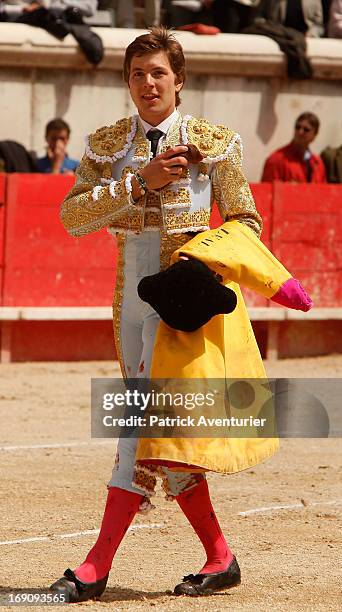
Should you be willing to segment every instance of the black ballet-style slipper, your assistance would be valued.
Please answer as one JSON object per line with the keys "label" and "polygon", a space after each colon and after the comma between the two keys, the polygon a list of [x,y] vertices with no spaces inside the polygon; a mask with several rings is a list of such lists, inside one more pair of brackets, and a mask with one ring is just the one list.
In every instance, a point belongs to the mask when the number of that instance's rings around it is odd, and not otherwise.
{"label": "black ballet-style slipper", "polygon": [[65,571],[63,576],[50,586],[50,591],[61,595],[65,595],[65,603],[75,603],[82,602],[99,597],[100,597],[105,590],[109,574],[100,580],[90,583],[85,583],[78,579],[74,572],[69,568]]}
{"label": "black ballet-style slipper", "polygon": [[184,576],[183,582],[177,585],[174,590],[174,594],[178,595],[197,596],[208,595],[213,594],[219,590],[231,588],[240,584],[241,580],[241,572],[235,556],[226,570],[221,572],[206,574],[200,574]]}

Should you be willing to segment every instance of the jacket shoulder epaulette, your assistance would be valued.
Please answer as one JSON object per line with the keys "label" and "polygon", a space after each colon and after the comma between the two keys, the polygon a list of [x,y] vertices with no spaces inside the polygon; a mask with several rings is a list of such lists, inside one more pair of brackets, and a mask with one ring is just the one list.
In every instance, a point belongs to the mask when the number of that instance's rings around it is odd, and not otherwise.
{"label": "jacket shoulder epaulette", "polygon": [[212,124],[205,119],[188,116],[186,123],[186,139],[189,144],[194,144],[199,150],[203,156],[205,163],[214,163],[226,159],[229,155],[236,142],[241,143],[241,137],[235,132],[222,125],[218,125]]}
{"label": "jacket shoulder epaulette", "polygon": [[135,117],[130,117],[121,119],[111,126],[104,126],[98,129],[86,138],[86,154],[89,158],[101,163],[109,162],[113,162],[125,156],[131,145],[137,129],[137,122]]}

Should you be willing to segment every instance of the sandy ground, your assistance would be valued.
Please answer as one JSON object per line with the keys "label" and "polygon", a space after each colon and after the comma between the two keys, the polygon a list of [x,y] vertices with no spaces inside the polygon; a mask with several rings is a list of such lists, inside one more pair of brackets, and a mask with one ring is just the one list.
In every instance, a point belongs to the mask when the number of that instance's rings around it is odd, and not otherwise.
{"label": "sandy ground", "polygon": [[[208,479],[215,508],[226,537],[238,558],[242,572],[241,587],[204,598],[178,598],[172,595],[173,588],[185,574],[197,572],[203,564],[204,556],[202,548],[176,503],[167,502],[159,490],[155,499],[156,509],[147,516],[138,515],[115,558],[107,589],[101,601],[77,605],[79,610],[150,610],[167,611],[198,610],[265,611],[340,610],[342,606],[341,567],[342,520],[342,466],[341,439],[282,439],[280,452],[271,460],[250,470],[230,476],[209,475]],[[116,443],[109,441],[99,442],[89,440],[90,424],[89,410],[90,378],[118,375],[117,367],[107,362],[83,363],[38,363],[1,365],[0,370],[1,466],[0,611],[8,609],[6,594],[14,589],[44,588],[61,575],[66,567],[75,567],[84,557],[96,538],[94,533],[79,535],[81,531],[94,530],[99,526]],[[319,358],[265,362],[270,377],[340,377],[342,372],[342,355]],[[27,540],[46,536],[40,540]]]}

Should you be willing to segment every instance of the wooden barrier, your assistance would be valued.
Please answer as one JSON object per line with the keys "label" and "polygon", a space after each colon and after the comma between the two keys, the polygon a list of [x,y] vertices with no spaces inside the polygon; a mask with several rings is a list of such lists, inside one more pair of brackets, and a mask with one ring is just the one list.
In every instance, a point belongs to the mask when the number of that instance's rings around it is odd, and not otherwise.
{"label": "wooden barrier", "polygon": [[2,297],[4,306],[96,306],[111,303],[116,266],[116,246],[115,241],[106,230],[80,238],[73,238],[67,234],[60,221],[59,214],[60,203],[73,184],[74,180],[73,176],[13,174],[7,178],[6,220],[5,267]]}
{"label": "wooden barrier", "polygon": [[298,185],[278,182],[274,184],[273,207],[273,237],[272,250],[274,254],[302,283],[310,294],[316,306],[325,307],[342,306],[342,284],[341,280],[342,262],[342,216],[341,211],[342,185],[312,185],[306,184]]}
{"label": "wooden barrier", "polygon": [[[0,175],[0,288],[1,361],[49,360],[113,359],[115,355],[111,323],[111,304],[115,277],[117,256],[115,242],[106,230],[76,239],[67,235],[59,220],[59,204],[75,179],[69,176],[33,175]],[[340,199],[342,194],[342,185],[297,185],[285,183],[251,185],[256,204],[264,220],[263,241],[302,283],[314,299],[316,307],[308,313],[286,310],[249,291],[243,290],[262,354],[269,357],[321,353],[342,350],[341,310],[342,302],[341,261],[342,224]],[[221,222],[218,212],[214,207],[211,226],[216,228]]]}
{"label": "wooden barrier", "polygon": [[[112,323],[112,309],[108,307],[1,307],[0,312],[0,323],[8,330],[1,347],[0,362],[8,362],[12,361],[12,352],[14,347],[13,361],[26,361],[29,354],[34,354],[36,360],[69,360],[72,354],[73,360],[102,359],[112,359],[116,357],[113,344]],[[333,352],[341,350],[342,308],[316,308],[307,313],[275,307],[248,307],[248,312],[256,333],[262,353],[267,359],[278,359],[280,345],[285,343],[287,347],[293,346],[292,351],[295,355],[299,337],[306,336],[305,347],[308,354],[316,354],[317,345],[322,353],[327,340],[322,336],[317,337],[318,326],[324,327],[325,334],[333,337],[328,340]],[[263,323],[267,324],[267,336],[263,338]]]}
{"label": "wooden barrier", "polygon": [[32,307],[30,319],[25,321],[3,319],[1,326],[1,361],[54,360],[115,358],[111,325],[101,322],[92,322],[91,329],[75,316],[74,321],[53,322],[47,317],[42,321],[33,316],[34,309],[73,306],[98,306],[112,303],[117,254],[115,241],[106,230],[101,230],[101,236],[94,234],[76,239],[69,236],[64,229],[59,218],[60,203],[75,181],[73,176],[18,174],[2,175],[3,193],[6,185],[6,198],[0,210],[0,230],[3,236],[0,259],[1,303],[4,308],[13,307]]}
{"label": "wooden barrier", "polygon": [[0,173],[0,306],[2,305],[3,283],[4,262],[5,240],[5,206],[6,184],[6,175]]}

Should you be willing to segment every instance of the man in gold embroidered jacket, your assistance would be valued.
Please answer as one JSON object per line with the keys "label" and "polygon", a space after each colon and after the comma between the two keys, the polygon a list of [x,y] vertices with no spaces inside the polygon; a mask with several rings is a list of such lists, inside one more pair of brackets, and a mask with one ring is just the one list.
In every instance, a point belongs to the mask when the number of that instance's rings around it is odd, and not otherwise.
{"label": "man in gold embroidered jacket", "polygon": [[[124,76],[139,114],[101,128],[87,138],[85,154],[77,171],[77,182],[62,204],[61,219],[66,229],[72,236],[81,236],[105,227],[117,237],[119,249],[118,270],[114,306],[114,328],[116,348],[124,377],[150,377],[154,352],[154,344],[160,320],[156,312],[139,300],[135,288],[141,277],[167,267],[173,252],[188,241],[196,233],[208,230],[212,204],[216,200],[223,221],[236,220],[248,226],[259,236],[261,231],[261,219],[256,209],[248,183],[242,172],[242,145],[240,136],[226,127],[187,115],[182,117],[177,109],[180,102],[179,93],[185,81],[185,64],[181,45],[163,28],[153,28],[151,33],[138,37],[126,50]],[[135,513],[150,508],[157,476],[161,476],[168,498],[176,500],[199,536],[208,558],[199,574],[175,588],[177,594],[196,595],[239,583],[240,573],[237,563],[224,538],[211,504],[205,474],[209,470],[231,473],[255,464],[271,455],[276,449],[276,444],[258,440],[209,441],[192,440],[188,449],[185,442],[164,440],[163,457],[172,463],[153,464],[154,451],[159,458],[157,439],[150,445],[137,447],[137,440],[120,439],[99,538],[83,563],[73,572],[67,570],[64,577],[52,585],[54,589],[66,588],[72,601],[80,601],[104,590],[114,554]],[[225,377],[227,373],[244,376],[263,376],[264,370],[240,292],[238,316],[228,330],[233,339],[228,350],[219,347],[216,355],[212,351],[215,343],[208,344],[207,327],[201,328],[200,344],[209,347],[206,376]],[[216,346],[226,347],[224,326],[219,315],[212,329],[219,339]],[[189,163],[185,153],[189,144],[196,146],[202,159],[199,164]],[[181,361],[176,356],[169,375],[175,378],[175,369]],[[180,376],[196,377],[196,368],[189,373],[185,370]],[[200,363],[195,353],[190,360],[190,364]],[[151,463],[137,461],[147,456]],[[245,366],[238,367],[246,354]],[[249,345],[246,353],[239,348]]]}

